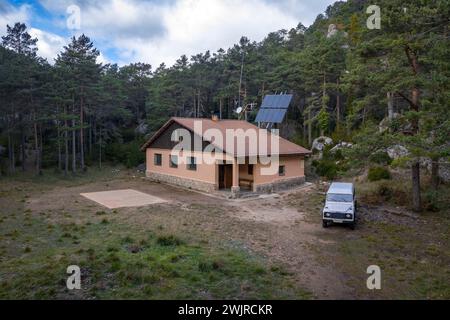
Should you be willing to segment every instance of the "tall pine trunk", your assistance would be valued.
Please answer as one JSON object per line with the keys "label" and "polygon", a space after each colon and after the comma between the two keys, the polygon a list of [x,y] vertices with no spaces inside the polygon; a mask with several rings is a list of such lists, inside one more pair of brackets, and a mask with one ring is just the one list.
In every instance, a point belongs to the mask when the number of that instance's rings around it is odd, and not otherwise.
{"label": "tall pine trunk", "polygon": [[92,132],[92,124],[93,126],[92,120],[92,116],[90,116],[89,119],[89,155],[92,155],[92,141],[93,137]]}
{"label": "tall pine trunk", "polygon": [[80,160],[81,170],[84,171],[85,171],[84,152],[84,131],[83,127],[84,121],[83,99],[83,87],[81,87],[80,106]]}
{"label": "tall pine trunk", "polygon": [[[77,169],[76,168],[76,133],[75,124],[75,120],[73,117],[72,122],[72,171],[75,175]],[[75,105],[73,102],[72,112],[73,110],[73,116],[75,113]]]}
{"label": "tall pine trunk", "polygon": [[194,113],[194,118],[197,118],[197,114],[196,109],[197,111],[196,102],[196,95],[194,91],[193,99]]}
{"label": "tall pine trunk", "polygon": [[65,107],[64,110],[64,114],[65,118],[64,123],[64,132],[65,150],[65,158],[64,175],[67,176],[69,168],[69,150],[68,131],[67,110],[67,107]]}
{"label": "tall pine trunk", "polygon": [[[414,211],[420,212],[422,208],[421,196],[420,191],[420,166],[419,159],[415,159],[413,163],[411,168],[412,172],[412,185],[413,207]],[[418,111],[419,93],[419,88],[414,88],[412,92],[412,99],[413,107],[414,111]],[[418,125],[418,119],[414,118],[412,122],[412,126],[413,134],[417,134],[419,129]]]}
{"label": "tall pine trunk", "polygon": [[43,139],[42,126],[42,122],[39,126],[39,146],[40,144],[39,153],[39,170],[38,174],[41,175],[43,174],[42,169],[43,150]]}
{"label": "tall pine trunk", "polygon": [[413,207],[414,211],[418,212],[421,211],[421,207],[422,207],[421,203],[420,186],[420,164],[418,159],[415,159],[412,165],[411,171],[412,173],[412,189]]}
{"label": "tall pine trunk", "polygon": [[[422,208],[420,189],[420,168],[419,159],[415,158],[413,162],[411,170],[413,205],[414,211],[420,212]],[[414,76],[418,76],[417,75],[419,71],[418,59],[415,53],[408,45],[404,47],[405,53],[410,64]],[[419,107],[420,91],[418,87],[414,86],[412,90],[412,97],[410,103],[410,108],[412,111],[419,112]],[[419,132],[419,122],[418,117],[414,117],[411,122],[412,134],[415,135]]]}
{"label": "tall pine trunk", "polygon": [[341,118],[341,112],[340,97],[339,86],[340,88],[339,77],[337,80],[337,87],[336,104],[336,125],[338,129],[340,128]]}
{"label": "tall pine trunk", "polygon": [[394,102],[393,97],[394,99],[394,94],[391,92],[387,92],[388,111],[388,117],[389,121],[392,121],[394,117]]}
{"label": "tall pine trunk", "polygon": [[312,142],[312,122],[311,107],[309,107],[308,112],[308,144],[311,148]]}
{"label": "tall pine trunk", "polygon": [[37,122],[36,115],[34,112],[34,131],[35,149],[35,157],[36,174],[39,174],[40,172],[40,155],[39,148],[38,131],[38,127]]}
{"label": "tall pine trunk", "polygon": [[20,117],[21,127],[20,131],[21,139],[20,151],[21,153],[21,166],[23,173],[25,170],[25,161],[26,157],[25,148],[25,136],[23,123],[23,119],[24,118]]}
{"label": "tall pine trunk", "polygon": [[439,159],[434,158],[432,159],[431,174],[431,185],[434,190],[436,190],[438,189],[440,180],[439,175]]}
{"label": "tall pine trunk", "polygon": [[59,117],[60,116],[59,111],[59,107],[58,105],[56,109],[57,120],[56,118],[57,132],[57,139],[58,157],[58,171],[61,172],[62,170],[62,165],[61,146],[61,133]]}
{"label": "tall pine trunk", "polygon": [[13,138],[12,140],[10,129],[8,132],[8,145],[9,163],[9,169],[11,174],[14,174],[15,172],[15,158],[14,145]]}
{"label": "tall pine trunk", "polygon": [[102,133],[100,128],[99,137],[99,168],[101,171],[102,167]]}

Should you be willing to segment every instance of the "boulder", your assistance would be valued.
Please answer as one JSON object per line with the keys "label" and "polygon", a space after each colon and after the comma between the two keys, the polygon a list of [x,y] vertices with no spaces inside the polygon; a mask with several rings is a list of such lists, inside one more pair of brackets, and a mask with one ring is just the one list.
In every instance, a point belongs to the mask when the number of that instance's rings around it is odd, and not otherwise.
{"label": "boulder", "polygon": [[330,38],[337,34],[340,31],[336,28],[338,27],[334,24],[330,24],[328,27],[327,36],[325,37]]}
{"label": "boulder", "polygon": [[[392,120],[394,120],[397,124],[395,131],[400,132],[404,132],[406,133],[411,132],[412,128],[411,123],[402,115],[398,113],[394,113],[393,116]],[[390,129],[390,118],[386,117],[379,123],[378,128],[379,126],[379,132],[382,133]]]}
{"label": "boulder", "polygon": [[136,167],[136,169],[138,172],[144,172],[145,174],[146,170],[146,164],[144,163],[140,164]]}
{"label": "boulder", "polygon": [[441,181],[445,183],[449,183],[450,181],[450,163],[440,163],[439,166],[439,177]]}
{"label": "boulder", "polygon": [[386,149],[387,154],[388,154],[391,159],[397,159],[409,155],[409,151],[403,146],[399,145],[394,145]]}
{"label": "boulder", "polygon": [[[381,122],[380,122],[378,126],[379,128],[379,132],[382,133],[388,130],[389,129],[390,121],[389,117],[384,117],[386,118],[383,118]],[[393,119],[401,118],[399,117],[402,116],[398,113],[394,113],[393,115]]]}
{"label": "boulder", "polygon": [[321,136],[313,140],[312,147],[312,151],[316,150],[320,152],[322,152],[325,146],[334,144],[333,143],[333,140],[330,138],[325,136]]}
{"label": "boulder", "polygon": [[352,148],[353,144],[348,142],[342,141],[344,142],[341,142],[337,144],[331,149],[330,148],[330,152],[334,153],[335,152],[338,150],[345,148]]}
{"label": "boulder", "polygon": [[[346,38],[348,35],[348,33],[342,30],[339,30],[343,28],[339,28],[336,24],[330,24],[328,27],[326,38],[330,38],[338,34],[339,33],[345,36]],[[344,48],[348,48],[350,46],[346,45],[341,46]]]}
{"label": "boulder", "polygon": [[135,131],[136,133],[144,135],[148,133],[148,125],[145,121],[141,121],[137,127],[136,126]]}

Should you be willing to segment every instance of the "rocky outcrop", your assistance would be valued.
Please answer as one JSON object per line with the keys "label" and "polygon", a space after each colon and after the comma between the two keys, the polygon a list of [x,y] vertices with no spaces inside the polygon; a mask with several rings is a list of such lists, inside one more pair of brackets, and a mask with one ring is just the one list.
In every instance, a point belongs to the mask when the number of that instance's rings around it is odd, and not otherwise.
{"label": "rocky outcrop", "polygon": [[334,24],[330,24],[328,27],[327,36],[325,37],[330,38],[336,35],[337,33],[338,35],[339,30],[338,30],[336,25]]}
{"label": "rocky outcrop", "polygon": [[440,163],[439,166],[439,177],[442,182],[449,183],[450,181],[450,163]]}
{"label": "rocky outcrop", "polygon": [[409,152],[404,146],[400,145],[396,144],[398,145],[394,145],[386,149],[386,151],[389,157],[394,160],[399,158],[404,157],[409,155]]}
{"label": "rocky outcrop", "polygon": [[394,130],[396,132],[402,132],[406,133],[411,132],[412,128],[411,124],[406,119],[404,116],[398,113],[393,113],[392,118],[393,119],[389,119],[389,117],[385,117],[379,124],[378,126],[380,134],[385,132],[391,128],[391,123],[394,122],[396,123]]}
{"label": "rocky outcrop", "polygon": [[325,136],[321,136],[313,140],[312,147],[312,151],[317,151],[321,152],[324,150],[325,146],[334,144],[333,143],[333,140],[330,138]]}
{"label": "rocky outcrop", "polygon": [[148,125],[145,121],[141,121],[137,127],[135,128],[135,132],[138,134],[144,135],[148,133]]}
{"label": "rocky outcrop", "polygon": [[340,150],[346,148],[352,148],[353,146],[353,144],[348,142],[342,141],[344,142],[341,142],[337,144],[331,149],[330,148],[330,152],[334,153],[335,152],[338,150]]}

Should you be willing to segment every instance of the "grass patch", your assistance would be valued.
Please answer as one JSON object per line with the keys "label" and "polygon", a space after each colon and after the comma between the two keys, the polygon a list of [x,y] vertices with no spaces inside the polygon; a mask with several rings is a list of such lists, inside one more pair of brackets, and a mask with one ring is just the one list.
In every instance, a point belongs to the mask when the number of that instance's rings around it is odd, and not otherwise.
{"label": "grass patch", "polygon": [[178,238],[177,237],[172,235],[167,235],[169,236],[161,236],[157,238],[157,244],[161,246],[178,246],[184,243],[183,242],[183,241]]}
{"label": "grass patch", "polygon": [[[0,242],[0,299],[255,299],[310,298],[309,294],[296,285],[292,276],[270,269],[265,260],[239,247],[227,248],[214,241],[203,241],[203,235],[190,234],[186,237],[185,230],[179,230],[171,225],[174,221],[159,219],[147,224],[136,223],[121,215],[108,215],[94,206],[86,206],[79,210],[85,204],[81,202],[71,207],[65,203],[42,214],[31,214],[25,199],[33,199],[56,188],[74,187],[88,183],[102,181],[106,182],[118,178],[107,173],[98,173],[91,169],[88,174],[65,178],[58,175],[37,177],[20,175],[2,180],[0,187],[0,217],[1,221]],[[66,287],[68,265],[78,265],[81,269],[82,289],[69,291]],[[206,212],[209,208],[198,208]]]}

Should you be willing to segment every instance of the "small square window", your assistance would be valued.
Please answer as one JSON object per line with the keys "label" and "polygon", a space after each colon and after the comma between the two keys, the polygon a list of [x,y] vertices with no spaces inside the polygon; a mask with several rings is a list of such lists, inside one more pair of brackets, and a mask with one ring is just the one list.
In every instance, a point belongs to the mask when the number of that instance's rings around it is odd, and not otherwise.
{"label": "small square window", "polygon": [[190,170],[196,171],[197,169],[196,158],[194,157],[188,157],[187,160],[188,160],[187,165],[187,169]]}
{"label": "small square window", "polygon": [[170,167],[173,168],[178,168],[178,156],[174,155],[171,155],[170,158]]}
{"label": "small square window", "polygon": [[248,167],[248,175],[253,175],[253,164],[249,164]]}
{"label": "small square window", "polygon": [[285,166],[283,165],[281,166],[279,166],[279,171],[278,169],[279,173],[279,176],[284,176],[285,174]]}
{"label": "small square window", "polygon": [[177,129],[173,131],[172,136],[171,138],[173,142],[180,142],[184,139],[183,138],[180,132],[180,129]]}
{"label": "small square window", "polygon": [[154,165],[159,166],[163,165],[162,164],[162,155],[160,154],[154,154]]}

